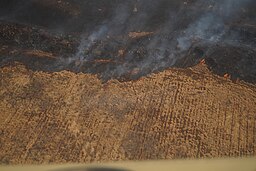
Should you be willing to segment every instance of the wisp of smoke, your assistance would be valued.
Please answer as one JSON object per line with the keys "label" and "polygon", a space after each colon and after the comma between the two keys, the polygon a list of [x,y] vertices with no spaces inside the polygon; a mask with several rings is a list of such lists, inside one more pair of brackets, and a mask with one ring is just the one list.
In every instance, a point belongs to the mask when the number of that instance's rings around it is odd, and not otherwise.
{"label": "wisp of smoke", "polygon": [[[155,33],[153,37],[144,41],[142,45],[146,52],[144,59],[139,62],[132,62],[134,53],[127,53],[124,59],[126,59],[124,62],[112,68],[107,68],[104,74],[109,77],[116,76],[118,77],[130,72],[138,68],[141,75],[142,75],[150,71],[156,71],[162,68],[174,66],[178,60],[182,59],[190,48],[196,45],[204,43],[210,46],[222,42],[228,42],[224,37],[229,28],[228,29],[228,24],[235,20],[241,13],[243,8],[247,6],[252,0],[199,0],[192,2],[188,1],[183,3],[179,3],[179,9],[175,9],[170,8],[166,13],[167,19],[162,22],[164,23],[159,23],[159,27],[155,29]],[[82,36],[80,45],[77,52],[73,58],[76,62],[78,59],[80,64],[94,58],[94,55],[86,53],[98,42],[110,36],[114,36],[134,31],[148,30],[150,23],[153,19],[153,13],[159,13],[161,9],[162,4],[167,4],[171,1],[162,0],[158,1],[150,0],[138,0],[131,3],[124,2],[117,6],[116,10],[113,13],[113,17],[104,21],[101,25],[97,26],[91,34],[85,34]],[[121,43],[128,46],[130,46],[131,41],[124,39]],[[137,46],[136,41],[130,50],[136,49],[138,45]],[[149,4],[154,4],[146,8],[142,7]]]}

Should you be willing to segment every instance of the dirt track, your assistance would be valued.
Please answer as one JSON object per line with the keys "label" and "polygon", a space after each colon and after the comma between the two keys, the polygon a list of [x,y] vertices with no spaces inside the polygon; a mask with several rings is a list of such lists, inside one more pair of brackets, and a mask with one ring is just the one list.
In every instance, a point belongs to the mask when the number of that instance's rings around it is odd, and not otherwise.
{"label": "dirt track", "polygon": [[50,74],[42,72],[31,72],[21,65],[11,67],[1,68],[0,73],[1,80],[0,89],[0,163],[22,164],[33,163],[56,163],[128,160],[163,159],[186,158],[198,158],[228,156],[245,156],[256,155],[256,86],[244,83],[235,83],[213,75],[202,65],[187,69],[172,69],[134,81],[121,83],[117,81],[110,81],[104,84],[95,76],[87,74],[76,74],[65,71]]}

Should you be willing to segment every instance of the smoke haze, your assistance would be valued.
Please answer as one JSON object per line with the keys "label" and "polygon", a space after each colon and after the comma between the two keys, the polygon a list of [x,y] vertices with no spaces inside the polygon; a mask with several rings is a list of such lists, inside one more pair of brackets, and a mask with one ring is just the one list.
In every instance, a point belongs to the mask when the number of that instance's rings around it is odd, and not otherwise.
{"label": "smoke haze", "polygon": [[[237,28],[236,24],[239,23],[242,25],[248,21],[256,22],[254,10],[255,2],[252,0],[186,0],[182,1],[176,0],[132,0],[124,1],[120,0],[106,1],[102,0],[90,1],[67,1],[67,5],[63,7],[65,12],[60,12],[56,14],[46,10],[46,5],[40,1],[34,0],[29,0],[20,3],[9,8],[4,8],[2,18],[8,18],[9,20],[26,22],[43,26],[64,34],[68,34],[71,32],[79,33],[80,37],[80,42],[75,54],[67,58],[66,57],[59,60],[54,67],[61,69],[69,69],[79,72],[99,73],[104,80],[115,78],[119,79],[128,75],[133,79],[156,71],[160,71],[173,66],[191,66],[196,64],[203,58],[209,56],[215,47],[219,45],[227,47],[245,47],[253,51],[255,50],[256,41],[253,36],[248,36],[245,40],[243,29]],[[138,38],[131,37],[129,33],[146,33],[145,35]],[[44,19],[55,18],[46,23]],[[36,11],[44,11],[38,16]],[[16,3],[13,1],[8,1],[9,4]],[[37,10],[27,10],[32,7]],[[55,11],[61,10],[56,7]],[[56,1],[49,1],[50,4]],[[22,16],[18,15],[22,12]],[[10,14],[7,13],[12,10]]]}
{"label": "smoke haze", "polygon": [[[131,2],[122,2],[118,4],[110,18],[105,20],[100,24],[88,35],[83,35],[81,39],[81,43],[78,49],[78,52],[73,59],[82,65],[89,60],[94,60],[93,54],[87,54],[93,44],[97,46],[97,43],[102,42],[108,43],[117,36],[122,35],[126,35],[130,32],[153,31],[154,35],[137,42],[134,42],[126,38],[118,41],[125,47],[129,47],[129,51],[126,53],[124,62],[111,68],[107,67],[103,76],[110,77],[120,77],[135,70],[142,75],[150,71],[157,71],[168,67],[175,66],[176,62],[185,57],[190,48],[202,44],[206,44],[209,46],[213,46],[219,43],[229,42],[228,37],[224,37],[229,31],[229,25],[239,18],[243,14],[243,10],[250,4],[251,0],[241,0],[237,1],[231,0],[227,0],[223,1],[219,0],[215,1],[205,0],[179,2],[175,1],[167,1],[140,0]],[[134,61],[138,55],[137,51],[143,49],[145,57],[141,60]],[[157,19],[159,12],[165,17]],[[99,51],[105,51],[104,47]],[[118,47],[112,47],[115,49]]]}

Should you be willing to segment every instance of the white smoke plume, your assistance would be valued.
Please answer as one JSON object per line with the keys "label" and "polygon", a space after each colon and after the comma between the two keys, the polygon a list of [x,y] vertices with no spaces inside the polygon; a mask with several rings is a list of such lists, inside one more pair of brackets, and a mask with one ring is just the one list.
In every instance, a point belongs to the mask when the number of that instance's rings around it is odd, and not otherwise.
{"label": "white smoke plume", "polygon": [[[130,50],[126,54],[124,62],[112,68],[107,68],[104,74],[108,75],[108,77],[118,77],[138,69],[142,75],[150,71],[156,71],[162,68],[174,66],[178,60],[182,59],[190,48],[196,45],[204,43],[205,44],[212,45],[228,41],[225,35],[229,28],[229,24],[235,20],[243,13],[243,9],[253,0],[218,0],[176,1],[158,0],[160,1],[148,0],[137,0],[135,1],[127,1],[119,4],[110,19],[106,19],[101,25],[97,26],[91,34],[85,34],[82,36],[80,46],[78,47],[78,51],[73,59],[78,60],[83,63],[95,57],[91,54],[86,54],[97,42],[104,41],[110,37],[121,35],[126,35],[130,32],[153,31],[155,35],[143,41],[141,46],[145,49],[146,53],[144,59],[138,62],[131,62],[134,58],[134,51],[137,50],[138,44],[134,43],[134,47],[130,45],[131,41],[127,39],[122,39],[122,44],[131,46]],[[161,13],[161,9],[165,9],[164,13],[165,19],[156,26],[152,26],[153,22],[157,21],[157,14],[155,17],[153,13]],[[170,5],[171,8],[162,8],[166,5]],[[153,28],[155,30],[149,30]]]}

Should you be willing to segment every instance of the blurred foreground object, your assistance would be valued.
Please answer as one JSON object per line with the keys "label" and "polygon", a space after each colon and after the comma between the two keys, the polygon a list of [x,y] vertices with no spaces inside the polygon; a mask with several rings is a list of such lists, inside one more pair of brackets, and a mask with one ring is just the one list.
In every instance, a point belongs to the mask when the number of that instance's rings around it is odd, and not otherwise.
{"label": "blurred foreground object", "polygon": [[33,170],[40,171],[154,171],[158,170],[165,171],[188,171],[186,170],[194,171],[192,170],[198,171],[202,170],[213,171],[256,171],[256,158],[245,158],[243,159],[224,159],[202,160],[188,160],[166,161],[155,161],[133,162],[124,162],[101,165],[60,165],[38,166],[4,166],[0,167],[0,171],[35,171]]}

